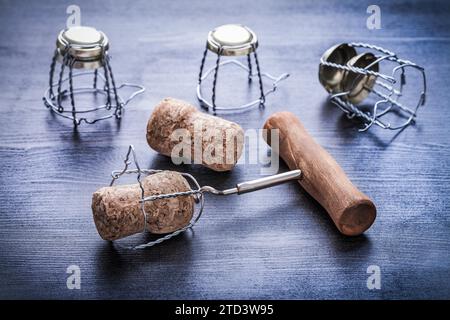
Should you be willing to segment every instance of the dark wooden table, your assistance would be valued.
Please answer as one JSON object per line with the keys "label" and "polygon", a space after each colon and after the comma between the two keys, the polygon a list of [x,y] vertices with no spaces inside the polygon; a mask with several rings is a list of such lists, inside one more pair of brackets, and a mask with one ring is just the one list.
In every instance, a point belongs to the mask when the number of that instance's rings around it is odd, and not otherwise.
{"label": "dark wooden table", "polygon": [[[120,124],[113,120],[73,130],[71,123],[54,116],[44,107],[41,98],[47,85],[49,66],[57,33],[65,26],[67,1],[8,1],[0,0],[0,164],[0,298],[183,298],[243,298],[306,299],[450,298],[450,150],[449,146],[450,98],[447,76],[450,72],[450,4],[445,1],[378,1],[382,14],[382,30],[367,30],[366,25],[368,1],[221,1],[139,1],[119,2],[75,1],[82,9],[82,23],[102,29],[110,38],[113,70],[117,80],[145,84],[147,92],[132,102]],[[223,188],[260,176],[260,164],[239,165],[230,173],[218,173],[196,166],[177,167],[148,147],[145,138],[146,122],[155,104],[164,97],[171,96],[196,103],[195,91],[197,75],[207,33],[214,26],[232,22],[244,23],[256,31],[260,39],[259,56],[263,70],[275,74],[290,72],[291,76],[268,101],[265,109],[225,116],[247,129],[259,129],[271,113],[281,110],[293,111],[301,119],[311,134],[334,156],[357,186],[375,201],[378,211],[377,221],[364,236],[348,238],[339,234],[324,210],[295,183],[227,199],[208,195],[204,215],[194,230],[149,250],[136,252],[119,249],[101,239],[95,228],[90,207],[92,192],[109,183],[110,171],[120,168],[128,145],[135,144],[143,166],[190,171],[201,183]],[[317,80],[318,60],[329,46],[342,41],[364,41],[384,46],[426,67],[429,88],[427,104],[420,112],[417,123],[400,133],[374,128],[365,133],[358,133],[356,124],[327,102],[327,95]],[[238,103],[248,92],[235,83],[231,75],[245,80],[245,75],[231,71],[220,74],[218,103]],[[382,290],[368,290],[366,268],[377,264],[381,269]],[[68,265],[78,265],[81,270],[81,290],[69,290],[66,286]]]}

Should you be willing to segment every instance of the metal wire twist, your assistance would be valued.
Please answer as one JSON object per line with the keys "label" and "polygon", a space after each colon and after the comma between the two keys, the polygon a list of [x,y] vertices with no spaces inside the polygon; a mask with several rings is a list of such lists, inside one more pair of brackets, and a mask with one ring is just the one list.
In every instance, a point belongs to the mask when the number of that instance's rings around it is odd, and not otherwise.
{"label": "metal wire twist", "polygon": [[216,111],[216,87],[218,72],[220,64],[220,60],[222,52],[223,52],[223,48],[219,48],[217,55],[215,69],[213,81],[212,92],[212,99],[213,113],[217,112]]}
{"label": "metal wire twist", "polygon": [[66,65],[69,58],[69,50],[66,50],[66,51],[63,57],[63,61],[61,66],[59,78],[58,83],[58,87],[57,104],[57,108],[58,112],[62,113],[64,110],[64,109],[61,105],[62,93],[61,95],[62,82],[62,78],[64,73],[64,69]]}
{"label": "metal wire twist", "polygon": [[74,99],[73,88],[73,75],[72,77],[73,70],[73,66],[75,62],[75,59],[71,58],[69,61],[69,84],[70,98],[72,110],[72,115],[74,119],[74,123],[76,127],[77,124],[75,119],[76,115],[76,112]]}
{"label": "metal wire twist", "polygon": [[350,45],[348,46],[355,47],[359,47],[363,48],[370,49],[383,53],[386,55],[395,57],[397,55],[391,51],[379,46],[374,45],[366,43],[358,42],[353,42],[348,44]]}
{"label": "metal wire twist", "polygon": [[94,75],[93,88],[96,89],[97,89],[98,72],[98,69],[95,69],[94,71]]}
{"label": "metal wire twist", "polygon": [[111,99],[110,90],[109,75],[109,71],[107,67],[107,58],[106,53],[107,52],[103,51],[102,58],[102,62],[104,73],[105,81],[105,85],[104,90],[107,94],[107,96],[106,109],[109,110],[111,109]]}
{"label": "metal wire twist", "polygon": [[[98,121],[115,117],[120,120],[124,107],[134,98],[145,91],[144,87],[140,85],[125,83],[117,87],[112,71],[108,53],[103,49],[101,60],[103,69],[103,75],[96,69],[92,72],[82,72],[75,74],[73,71],[74,65],[78,60],[70,55],[70,46],[67,46],[64,50],[58,81],[55,83],[53,82],[57,58],[59,54],[58,49],[54,53],[50,67],[49,78],[49,86],[45,92],[43,98],[44,104],[58,115],[65,118],[72,120],[75,126],[79,125],[83,122],[90,124],[96,123]],[[88,92],[96,94],[98,93],[106,95],[106,103],[103,105],[83,110],[77,110],[74,97],[78,93],[88,93]],[[73,79],[79,76],[91,75],[92,73],[94,76],[92,87],[84,87],[74,88]],[[114,106],[114,112],[110,114],[90,120],[85,117],[78,118],[77,115],[84,114],[100,110],[111,110]],[[64,82],[68,82],[68,94],[70,101],[71,107],[71,111],[65,111],[62,105],[62,99],[67,94],[66,90],[62,91],[62,87]],[[125,87],[132,87],[137,89],[125,101],[119,96],[118,90]],[[98,89],[98,78],[102,79],[104,83],[103,89]],[[67,65],[69,69],[68,77],[64,77],[64,72]],[[114,94],[115,104],[112,104],[111,94]],[[57,86],[57,93],[55,96],[54,89]]]}
{"label": "metal wire twist", "polygon": [[[197,90],[197,97],[202,107],[208,110],[212,110],[215,114],[218,111],[229,112],[240,111],[248,109],[257,105],[263,106],[266,100],[266,97],[276,91],[279,83],[289,77],[289,73],[284,73],[277,77],[275,77],[267,73],[261,72],[260,66],[256,52],[256,48],[254,48],[254,56],[257,72],[253,73],[251,60],[250,57],[250,53],[247,57],[247,66],[243,65],[242,63],[234,59],[220,62],[220,54],[217,55],[216,62],[214,66],[203,73],[208,50],[208,46],[205,47],[201,61],[198,81]],[[241,68],[247,72],[249,81],[251,81],[252,77],[257,76],[259,81],[260,97],[257,99],[236,107],[218,107],[216,103],[216,96],[217,76],[219,68],[229,64],[234,64]],[[212,93],[212,98],[211,102],[207,101],[203,96],[202,91],[202,81],[206,79],[214,71],[214,75]],[[269,78],[272,82],[271,88],[264,92],[263,82],[262,77]]]}
{"label": "metal wire twist", "polygon": [[247,57],[248,67],[249,71],[248,76],[248,81],[251,82],[252,80],[252,69],[251,54],[248,54]]}
{"label": "metal wire twist", "polygon": [[49,94],[52,99],[54,98],[53,88],[52,84],[53,84],[54,73],[57,59],[58,55],[58,51],[59,50],[55,49],[52,59],[50,67],[49,78],[49,84],[50,90]]}
{"label": "metal wire twist", "polygon": [[323,65],[331,67],[337,69],[348,71],[359,74],[364,75],[371,75],[376,77],[383,78],[383,79],[391,82],[394,83],[396,82],[395,78],[380,73],[366,68],[362,68],[351,66],[338,64],[336,63],[325,61],[321,58],[320,63]]}
{"label": "metal wire twist", "polygon": [[108,56],[107,55],[105,60],[106,64],[106,68],[108,69],[110,76],[113,88],[113,92],[115,97],[116,104],[116,108],[114,114],[118,120],[119,119],[120,119],[122,115],[122,104],[119,99],[115,82],[114,77],[110,63],[110,57]]}
{"label": "metal wire twist", "polygon": [[[374,50],[382,54],[380,55],[375,55],[376,60],[372,63],[364,68],[347,65],[338,64],[320,59],[321,66],[322,65],[366,76],[372,76],[376,77],[375,85],[380,87],[388,93],[384,93],[374,88],[370,88],[370,92],[382,99],[374,102],[372,113],[362,111],[352,103],[346,100],[346,96],[350,93],[354,86],[356,77],[349,91],[335,93],[330,95],[331,102],[345,112],[348,118],[358,117],[362,119],[365,126],[358,131],[365,131],[375,124],[385,129],[398,130],[407,126],[413,122],[416,116],[418,108],[425,104],[426,92],[426,80],[424,68],[408,60],[401,59],[393,52],[378,46],[365,43],[355,43],[347,44],[352,47],[357,47]],[[405,67],[411,67],[417,69],[422,74],[423,84],[423,89],[417,104],[413,109],[405,106],[397,100],[402,96],[403,87],[406,82],[405,71]],[[394,106],[406,113],[408,117],[404,123],[396,126],[391,125],[391,123],[380,120],[380,118],[391,111]],[[384,60],[398,64],[392,71],[392,75],[387,75],[377,71],[369,70],[372,66]],[[399,70],[401,71],[400,78],[400,86],[398,90],[393,87],[397,82],[395,75]],[[378,112],[378,107],[385,102],[389,106],[380,112]]]}
{"label": "metal wire twist", "polygon": [[208,51],[208,44],[206,44],[202,58],[200,66],[200,69],[198,79],[198,84],[200,85],[202,81],[202,75],[206,59],[206,58]]}
{"label": "metal wire twist", "polygon": [[261,73],[260,66],[256,50],[256,46],[254,44],[253,46],[253,51],[255,62],[257,69],[257,73],[259,82],[260,92],[260,106],[264,106],[265,100],[265,96],[263,87],[263,83]]}

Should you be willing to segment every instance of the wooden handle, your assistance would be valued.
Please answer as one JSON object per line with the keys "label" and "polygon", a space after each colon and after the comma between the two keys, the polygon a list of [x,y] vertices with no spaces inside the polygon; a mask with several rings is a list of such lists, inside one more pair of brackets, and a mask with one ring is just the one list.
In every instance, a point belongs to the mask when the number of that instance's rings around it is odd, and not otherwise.
{"label": "wooden handle", "polygon": [[[345,235],[353,236],[361,234],[371,226],[376,216],[376,208],[373,202],[353,185],[343,170],[330,154],[317,143],[313,139],[307,132],[297,117],[289,112],[279,112],[270,116],[263,127],[267,130],[279,129],[279,154],[291,170],[300,169],[303,175],[299,182],[306,191],[313,197],[326,209],[339,231]],[[271,146],[270,131],[265,141]]]}

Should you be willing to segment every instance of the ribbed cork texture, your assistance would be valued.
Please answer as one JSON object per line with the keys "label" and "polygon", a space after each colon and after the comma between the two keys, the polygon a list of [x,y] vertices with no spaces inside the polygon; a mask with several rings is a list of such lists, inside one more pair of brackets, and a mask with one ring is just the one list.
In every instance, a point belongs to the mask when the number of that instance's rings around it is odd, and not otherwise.
{"label": "ribbed cork texture", "polygon": [[[120,185],[108,187],[104,187],[94,192],[92,200],[92,209],[95,224],[100,235],[105,240],[115,240],[144,231],[144,216],[142,212],[140,202],[142,194],[138,183],[130,185]],[[193,196],[180,196],[172,198],[149,201],[145,201],[145,210],[147,214],[147,230],[152,233],[159,234],[169,233],[177,230],[187,225],[190,221],[193,215],[194,209],[194,200]],[[145,196],[164,194],[186,191],[190,190],[189,182],[179,173],[171,171],[163,171],[144,177],[142,181]]]}
{"label": "ribbed cork texture", "polygon": [[[244,135],[243,129],[237,124],[218,117],[201,112],[195,107],[186,102],[171,98],[166,98],[159,103],[155,108],[148,122],[147,129],[147,141],[151,148],[164,155],[171,156],[175,147],[180,144],[180,139],[174,139],[173,133],[176,129],[185,129],[190,138],[190,144],[187,148],[192,163],[196,160],[201,164],[215,171],[228,171],[233,169],[242,154]],[[186,158],[186,154],[181,156]]]}

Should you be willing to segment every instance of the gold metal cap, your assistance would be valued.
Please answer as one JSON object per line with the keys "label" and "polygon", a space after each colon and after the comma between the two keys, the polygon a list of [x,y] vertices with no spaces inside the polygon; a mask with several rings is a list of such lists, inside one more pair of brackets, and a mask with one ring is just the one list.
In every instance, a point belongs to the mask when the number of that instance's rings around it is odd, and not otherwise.
{"label": "gold metal cap", "polygon": [[259,44],[255,33],[246,26],[238,24],[227,24],[217,27],[209,32],[207,42],[209,50],[224,56],[236,56],[247,55],[255,50]]}
{"label": "gold metal cap", "polygon": [[102,66],[102,58],[103,52],[106,52],[109,48],[109,41],[105,34],[101,31],[99,31],[92,27],[82,26],[75,26],[62,30],[59,34],[56,43],[57,49],[59,53],[58,59],[61,63],[68,49],[71,57],[75,59],[74,68],[94,69]]}
{"label": "gold metal cap", "polygon": [[[346,98],[350,103],[357,104],[363,101],[370,93],[372,89],[375,84],[377,76],[371,75],[365,75],[357,73],[350,71],[345,71],[343,81],[342,79],[343,91],[350,91]],[[379,64],[376,62],[377,58],[371,53],[363,53],[350,59],[347,63],[347,65],[359,68],[366,68],[371,71],[378,72],[379,70]]]}
{"label": "gold metal cap", "polygon": [[[330,93],[338,93],[343,91],[342,82],[344,75],[344,70],[320,64],[319,69],[319,80],[323,87]],[[352,47],[345,43],[341,44],[338,44],[328,49],[323,55],[321,60],[327,62],[333,63],[341,65],[345,65],[350,59],[357,55],[356,50]]]}

